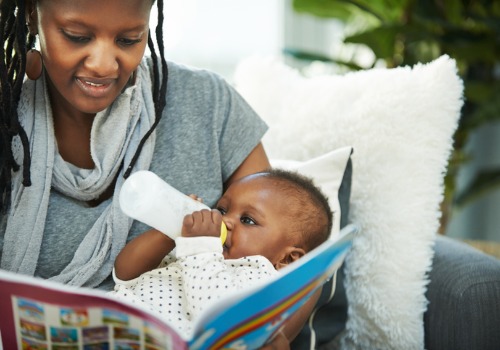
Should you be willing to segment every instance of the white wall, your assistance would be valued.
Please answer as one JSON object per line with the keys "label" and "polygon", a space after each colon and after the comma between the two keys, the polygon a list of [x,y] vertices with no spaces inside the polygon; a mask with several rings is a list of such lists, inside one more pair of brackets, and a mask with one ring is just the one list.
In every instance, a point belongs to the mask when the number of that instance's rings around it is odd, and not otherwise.
{"label": "white wall", "polygon": [[[463,208],[457,209],[454,211],[446,233],[449,236],[468,239],[479,239],[490,240],[500,242],[500,189],[496,189],[480,197]],[[461,169],[458,180],[458,187],[463,188],[468,184],[479,169],[485,169],[493,167],[498,167],[500,163],[500,123],[495,123],[479,128],[471,134],[467,147],[473,159]]]}
{"label": "white wall", "polygon": [[[164,35],[166,46],[166,54],[169,59],[179,62],[215,71],[230,79],[237,63],[245,57],[255,54],[279,54],[283,45],[283,0],[166,0],[164,11],[165,16]],[[156,14],[152,12],[152,22],[155,26]]]}

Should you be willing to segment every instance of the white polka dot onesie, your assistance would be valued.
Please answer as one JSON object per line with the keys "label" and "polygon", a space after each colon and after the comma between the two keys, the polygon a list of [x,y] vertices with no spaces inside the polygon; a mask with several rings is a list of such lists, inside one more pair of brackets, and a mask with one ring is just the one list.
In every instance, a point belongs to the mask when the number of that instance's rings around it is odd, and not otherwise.
{"label": "white polka dot onesie", "polygon": [[187,339],[191,337],[192,323],[200,313],[215,301],[225,297],[230,293],[258,283],[278,273],[270,262],[262,256],[251,256],[243,258],[225,260],[222,253],[222,246],[218,237],[177,237],[175,251],[165,257],[162,263],[157,269],[147,272],[132,280],[124,281],[118,279],[113,270],[113,277],[116,284],[114,290],[110,294],[144,306],[176,328],[181,335]]}

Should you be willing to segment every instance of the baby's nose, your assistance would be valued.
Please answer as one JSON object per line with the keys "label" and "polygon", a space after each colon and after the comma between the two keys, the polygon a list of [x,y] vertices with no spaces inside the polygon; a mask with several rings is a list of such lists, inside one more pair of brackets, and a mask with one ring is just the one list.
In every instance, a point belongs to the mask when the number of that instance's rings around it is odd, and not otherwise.
{"label": "baby's nose", "polygon": [[233,224],[231,220],[227,217],[224,216],[223,219],[224,224],[225,224],[228,231],[232,230],[233,226]]}

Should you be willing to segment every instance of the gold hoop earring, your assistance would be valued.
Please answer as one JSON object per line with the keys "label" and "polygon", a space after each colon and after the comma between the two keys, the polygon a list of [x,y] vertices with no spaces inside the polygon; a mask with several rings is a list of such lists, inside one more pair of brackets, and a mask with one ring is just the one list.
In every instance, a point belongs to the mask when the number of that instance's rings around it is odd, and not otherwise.
{"label": "gold hoop earring", "polygon": [[41,76],[42,72],[42,68],[43,66],[41,53],[38,50],[34,49],[30,49],[26,54],[26,73],[27,77],[31,80],[36,80]]}

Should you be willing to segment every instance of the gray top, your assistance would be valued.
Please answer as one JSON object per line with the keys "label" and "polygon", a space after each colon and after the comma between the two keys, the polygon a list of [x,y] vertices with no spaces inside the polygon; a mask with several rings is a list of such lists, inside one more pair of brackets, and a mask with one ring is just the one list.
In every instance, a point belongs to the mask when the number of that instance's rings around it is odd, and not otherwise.
{"label": "gray top", "polygon": [[[151,170],[175,187],[186,194],[192,193],[201,197],[207,205],[212,206],[221,195],[223,184],[259,142],[267,129],[265,124],[233,88],[217,75],[208,71],[194,69],[169,62],[169,74],[166,106],[162,119],[157,128],[157,135]],[[41,251],[35,275],[43,278],[47,278],[57,274],[70,262],[74,252],[90,228],[103,211],[111,203],[110,199],[91,209],[84,203],[52,191],[50,196],[50,200]],[[129,240],[147,229],[145,225],[135,222],[129,235]],[[2,250],[5,221],[3,216],[0,225],[0,255]],[[109,289],[111,279],[101,287]]]}

